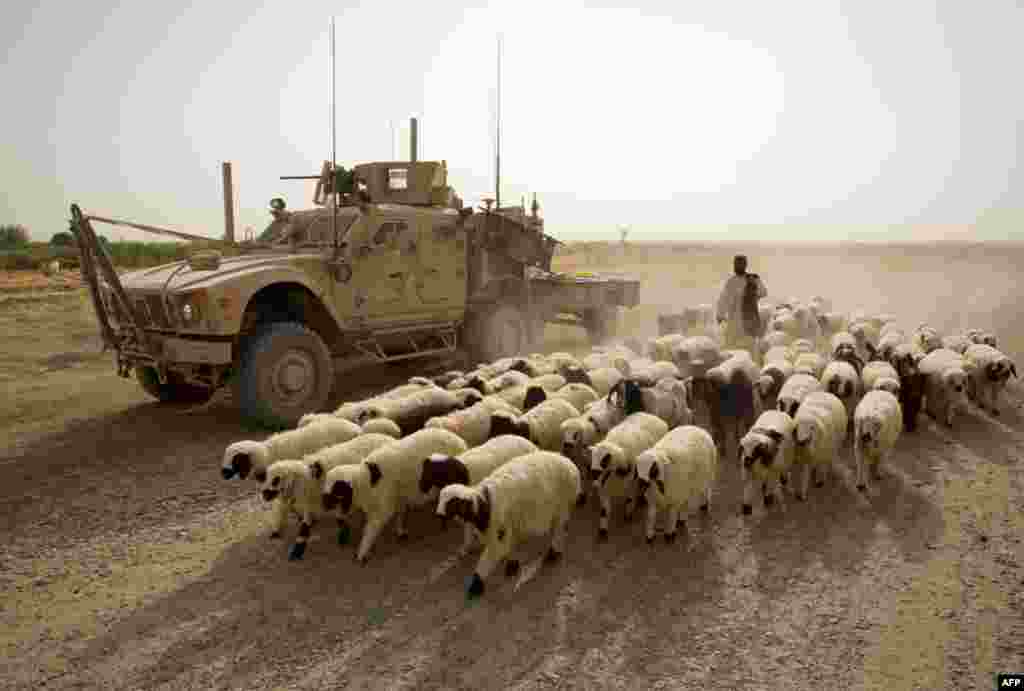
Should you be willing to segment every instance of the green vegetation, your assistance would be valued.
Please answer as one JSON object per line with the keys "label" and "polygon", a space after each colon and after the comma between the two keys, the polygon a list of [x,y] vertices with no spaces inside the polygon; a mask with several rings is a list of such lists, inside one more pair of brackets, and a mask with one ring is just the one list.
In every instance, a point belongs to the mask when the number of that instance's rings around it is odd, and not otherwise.
{"label": "green vegetation", "polygon": [[[216,241],[187,243],[163,242],[109,241],[105,236],[99,236],[100,241],[111,256],[115,266],[133,269],[151,267],[185,259],[189,254],[202,249],[218,249],[228,256],[239,253],[237,249]],[[48,242],[33,242],[14,247],[0,246],[0,270],[36,270],[43,261],[57,259],[66,264],[78,265],[78,250],[74,243],[67,244],[55,238],[63,233],[58,233]]]}
{"label": "green vegetation", "polygon": [[4,225],[0,225],[0,250],[18,250],[27,247],[30,243],[30,237],[28,231],[24,226],[16,224],[8,224]]}

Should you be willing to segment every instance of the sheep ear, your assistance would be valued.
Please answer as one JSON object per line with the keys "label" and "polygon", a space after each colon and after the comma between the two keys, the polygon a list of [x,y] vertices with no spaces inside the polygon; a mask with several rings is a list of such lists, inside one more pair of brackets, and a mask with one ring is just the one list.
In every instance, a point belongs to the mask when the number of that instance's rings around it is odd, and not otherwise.
{"label": "sheep ear", "polygon": [[318,480],[322,478],[324,474],[323,464],[319,461],[315,461],[309,466],[310,473],[313,479]]}
{"label": "sheep ear", "polygon": [[1009,370],[1012,375],[1016,378],[1018,378],[1017,372],[1015,366],[1015,364],[1011,363],[1010,366]]}
{"label": "sheep ear", "polygon": [[370,485],[375,486],[380,480],[382,476],[382,472],[376,462],[369,462],[366,464],[369,471],[370,477]]}

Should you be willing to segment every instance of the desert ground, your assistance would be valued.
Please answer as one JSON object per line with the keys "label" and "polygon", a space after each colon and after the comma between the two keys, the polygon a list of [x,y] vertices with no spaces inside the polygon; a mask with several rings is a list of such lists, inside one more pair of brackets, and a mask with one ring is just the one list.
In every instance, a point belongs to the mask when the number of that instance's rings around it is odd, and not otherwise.
{"label": "desert ground", "polygon": [[[738,474],[729,463],[709,515],[688,522],[688,536],[674,544],[644,542],[642,520],[613,519],[610,541],[597,543],[597,510],[591,503],[574,516],[567,554],[518,591],[498,573],[477,602],[463,596],[476,557],[453,558],[463,533],[420,514],[404,546],[385,533],[365,568],[354,564],[352,546],[338,547],[332,530],[316,531],[303,562],[286,561],[297,527],[292,518],[283,540],[269,540],[269,513],[251,480],[224,482],[218,471],[225,445],[253,435],[226,406],[199,416],[149,401],[132,379],[117,378],[110,353],[101,353],[91,306],[80,292],[7,276],[0,283],[0,528],[4,550],[0,562],[0,687],[15,689],[517,689],[550,688],[679,689],[992,689],[995,673],[1024,670],[1024,390],[1014,380],[999,419],[974,408],[949,431],[922,415],[919,432],[902,437],[887,474],[865,497],[855,492],[849,454],[839,462],[837,476],[802,504],[793,500],[741,517]],[[994,330],[1004,351],[1024,365],[1019,274],[1024,248],[941,247],[931,248],[744,248],[772,297],[826,295],[840,308],[891,312],[912,328],[925,321],[948,333],[970,325]],[[730,247],[650,252],[634,246],[559,257],[559,267],[633,272],[643,278],[642,305],[622,315],[621,333],[653,336],[657,312],[712,301],[731,268]],[[547,349],[586,350],[584,335],[570,327],[548,326]],[[375,377],[377,389],[396,384],[423,366],[384,367]],[[338,401],[371,393],[364,387],[337,392]]]}

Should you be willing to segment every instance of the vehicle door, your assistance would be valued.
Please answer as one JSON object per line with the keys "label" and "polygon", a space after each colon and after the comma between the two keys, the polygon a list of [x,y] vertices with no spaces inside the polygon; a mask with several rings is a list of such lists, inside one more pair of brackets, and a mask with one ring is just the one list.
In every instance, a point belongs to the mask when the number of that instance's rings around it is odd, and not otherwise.
{"label": "vehicle door", "polygon": [[458,223],[459,219],[457,212],[450,213],[443,212],[424,218],[419,253],[423,274],[417,285],[419,298],[426,309],[436,312],[440,308],[448,308],[458,311],[465,307],[467,287],[466,262],[466,231],[464,226]]}
{"label": "vehicle door", "polygon": [[384,216],[369,219],[358,234],[349,241],[355,243],[348,248],[351,254],[355,295],[355,312],[365,318],[369,324],[404,317],[410,313],[408,284],[409,276],[407,256],[402,256],[402,250],[413,239],[408,223],[403,219]]}

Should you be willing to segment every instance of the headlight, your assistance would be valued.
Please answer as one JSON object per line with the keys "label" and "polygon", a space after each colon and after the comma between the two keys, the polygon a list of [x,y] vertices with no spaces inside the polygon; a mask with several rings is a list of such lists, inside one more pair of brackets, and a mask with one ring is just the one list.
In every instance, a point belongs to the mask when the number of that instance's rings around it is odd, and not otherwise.
{"label": "headlight", "polygon": [[187,303],[182,307],[182,313],[183,317],[186,322],[191,322],[193,318],[197,313],[197,309],[195,311],[191,304]]}

